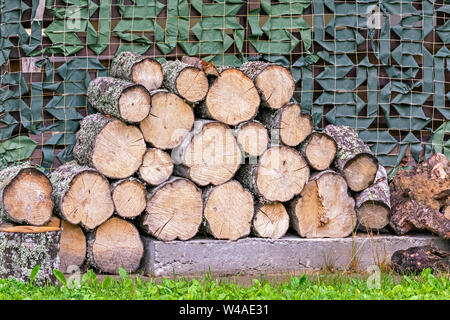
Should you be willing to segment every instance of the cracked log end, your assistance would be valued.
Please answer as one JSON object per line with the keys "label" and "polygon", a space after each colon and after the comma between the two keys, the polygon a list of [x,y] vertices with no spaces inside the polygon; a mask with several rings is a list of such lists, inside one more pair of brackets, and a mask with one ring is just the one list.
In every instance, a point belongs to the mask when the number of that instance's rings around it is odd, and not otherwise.
{"label": "cracked log end", "polygon": [[51,217],[54,204],[51,197],[52,191],[52,186],[45,174],[34,168],[24,168],[4,187],[2,195],[3,210],[8,220],[12,222],[40,226],[48,222]]}
{"label": "cracked log end", "polygon": [[62,227],[59,252],[60,260],[60,271],[64,273],[70,273],[81,267],[85,260],[86,254],[86,238],[82,230],[79,226],[71,224],[54,216],[53,216],[47,226],[52,227]]}
{"label": "cracked log end", "polygon": [[237,131],[237,141],[244,153],[247,155],[255,157],[259,156],[267,149],[269,142],[269,138],[267,130],[261,123],[254,121],[250,121],[243,124]]}
{"label": "cracked log end", "polygon": [[275,65],[271,65],[258,74],[255,80],[256,87],[258,88],[262,95],[264,100],[269,107],[273,109],[278,109],[288,103],[292,97],[294,92],[295,84],[294,80],[290,72],[284,67]]}
{"label": "cracked log end", "polygon": [[176,95],[165,91],[156,92],[152,97],[152,107],[149,116],[140,123],[140,128],[143,134],[145,140],[157,148],[164,149],[172,149],[179,145],[192,128],[194,121],[194,114],[192,108]]}
{"label": "cracked log end", "polygon": [[114,186],[112,193],[112,198],[115,206],[116,214],[124,218],[133,218],[138,216],[145,210],[146,204],[146,194],[147,194],[145,186],[141,182],[134,178],[130,178],[119,182],[118,184]]}
{"label": "cracked log end", "polygon": [[201,101],[205,98],[209,88],[208,80],[204,72],[197,68],[191,67],[187,67],[180,71],[175,81],[176,88],[179,95],[188,101],[193,103]]}
{"label": "cracked log end", "polygon": [[201,192],[193,183],[186,179],[180,178],[173,178],[155,188],[148,197],[146,211],[142,217],[141,224],[144,231],[162,241],[169,241],[177,239],[183,240],[187,240],[195,236],[198,230],[202,220],[202,210],[203,208]]}
{"label": "cracked log end", "polygon": [[290,205],[289,210],[293,226],[300,236],[308,238],[339,237],[346,237],[351,234],[356,224],[356,214],[354,209],[355,203],[354,199],[348,195],[347,189],[347,185],[343,177],[336,173],[331,171],[325,171],[311,178],[301,193]]}
{"label": "cracked log end", "polygon": [[151,102],[151,98],[149,92],[142,86],[131,86],[123,91],[119,99],[118,105],[119,111],[121,118],[128,122],[136,123],[141,121],[147,117],[150,111]]}
{"label": "cracked log end", "polygon": [[204,186],[209,184],[218,185],[226,182],[232,178],[239,167],[241,162],[241,152],[234,136],[231,131],[226,125],[216,122],[209,122],[204,125],[199,133],[194,136],[184,152],[183,162],[189,169],[189,178],[199,185]]}
{"label": "cracked log end", "polygon": [[303,154],[305,158],[308,163],[313,169],[318,171],[322,171],[326,169],[331,165],[335,158],[337,150],[337,146],[336,143],[332,137],[324,133],[318,132],[313,132],[308,140],[302,148]]}
{"label": "cracked log end", "polygon": [[222,71],[220,75],[210,88],[206,97],[206,106],[207,112],[211,118],[229,125],[237,125],[242,122],[250,120],[257,114],[260,102],[260,97],[254,83],[238,69],[231,68]]}
{"label": "cracked log end", "polygon": [[93,167],[106,176],[115,179],[121,179],[126,178],[134,174],[138,169],[142,163],[143,156],[146,150],[145,142],[141,132],[137,127],[124,124],[120,121],[116,120],[108,123],[104,127],[95,138],[95,143],[92,155],[92,161]]}
{"label": "cracked log end", "polygon": [[279,239],[285,235],[289,227],[289,216],[283,204],[279,202],[274,202],[276,203],[265,204],[261,206],[257,206],[257,209],[253,220],[252,227],[252,233],[259,237],[266,238]]}
{"label": "cracked log end", "polygon": [[306,139],[311,133],[313,129],[313,125],[311,117],[309,114],[302,113],[299,104],[292,103],[280,110],[281,114],[280,121],[278,125],[279,131],[279,136],[282,143],[288,146],[292,146],[293,147],[298,145]]}
{"label": "cracked log end", "polygon": [[343,169],[343,174],[347,182],[349,188],[353,191],[358,192],[363,190],[369,187],[374,182],[378,169],[378,162],[376,158],[371,154],[366,153],[362,153],[357,155],[346,163]]}
{"label": "cracked log end", "polygon": [[142,242],[138,231],[134,225],[127,221],[116,217],[113,217],[96,229],[89,239],[88,244],[88,257],[90,265],[96,269],[105,273],[118,274],[118,268],[121,267],[128,272],[135,272],[139,267],[144,251]]}
{"label": "cracked log end", "polygon": [[173,163],[171,158],[169,154],[159,149],[155,148],[149,148],[143,158],[143,162],[139,170],[139,174],[140,178],[149,184],[156,186],[168,180],[172,174],[173,170]]}
{"label": "cracked log end", "polygon": [[139,84],[143,85],[148,91],[152,91],[161,87],[163,82],[163,75],[162,68],[159,62],[150,58],[146,58],[136,63],[132,67],[132,81]]}
{"label": "cracked log end", "polygon": [[75,176],[70,183],[69,188],[63,197],[60,206],[61,214],[70,224],[80,224],[87,229],[92,230],[107,220],[114,213],[114,206],[111,197],[110,186],[108,180],[96,171],[92,170],[85,170]]}
{"label": "cracked log end", "polygon": [[283,202],[291,200],[295,195],[299,194],[302,190],[309,177],[309,169],[303,157],[295,150],[291,148],[282,146],[275,146],[267,150],[261,157],[258,164],[258,169],[256,175],[256,185],[257,189],[262,196],[269,201],[278,201]]}
{"label": "cracked log end", "polygon": [[208,191],[205,197],[205,203],[204,214],[207,225],[208,232],[218,239],[235,240],[247,236],[250,232],[251,223],[254,211],[253,198],[250,192],[242,187],[240,183],[236,181],[229,181]]}

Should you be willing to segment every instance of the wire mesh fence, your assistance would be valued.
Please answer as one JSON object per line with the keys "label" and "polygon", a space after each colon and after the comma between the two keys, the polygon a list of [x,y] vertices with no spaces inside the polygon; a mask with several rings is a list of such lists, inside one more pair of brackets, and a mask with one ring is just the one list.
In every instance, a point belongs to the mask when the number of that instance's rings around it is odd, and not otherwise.
{"label": "wire mesh fence", "polygon": [[163,60],[180,58],[184,55],[197,56],[220,65],[238,66],[250,59],[263,59],[288,66],[296,79],[295,100],[300,103],[303,111],[311,114],[318,130],[329,123],[347,125],[357,129],[360,135],[370,146],[382,164],[389,167],[397,166],[407,154],[419,160],[434,150],[450,154],[450,144],[446,134],[450,132],[450,50],[446,47],[450,40],[450,0],[363,0],[359,1],[305,0],[27,0],[0,0],[0,64],[1,76],[0,99],[0,160],[2,164],[29,158],[35,163],[51,169],[72,158],[72,152],[79,120],[94,110],[88,105],[85,94],[89,81],[95,77],[107,75],[111,61],[117,53],[130,50]]}

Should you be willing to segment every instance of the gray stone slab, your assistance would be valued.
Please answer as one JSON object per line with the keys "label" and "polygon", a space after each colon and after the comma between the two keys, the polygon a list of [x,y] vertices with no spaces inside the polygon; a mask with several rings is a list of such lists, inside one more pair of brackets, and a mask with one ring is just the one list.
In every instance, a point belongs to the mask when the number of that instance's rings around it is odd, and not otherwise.
{"label": "gray stone slab", "polygon": [[344,270],[353,269],[364,271],[371,266],[379,266],[389,264],[393,252],[415,246],[419,246],[432,244],[441,249],[450,250],[450,242],[430,235],[401,236],[383,235],[378,236],[358,235],[352,238],[338,238],[306,239],[295,236],[289,235],[281,239],[244,238],[233,242],[229,241],[209,239],[192,239],[188,241],[178,241],[164,242],[143,236],[145,251],[143,266],[145,274],[155,276],[190,275],[198,275],[209,271],[215,275],[254,274],[294,272],[301,270],[316,270],[326,267]]}

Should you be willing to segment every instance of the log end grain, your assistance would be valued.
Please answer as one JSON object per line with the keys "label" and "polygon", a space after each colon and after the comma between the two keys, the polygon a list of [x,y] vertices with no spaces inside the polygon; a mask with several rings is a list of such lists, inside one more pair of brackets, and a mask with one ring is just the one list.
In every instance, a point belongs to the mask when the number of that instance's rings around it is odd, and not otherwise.
{"label": "log end grain", "polygon": [[362,227],[366,230],[381,230],[389,224],[390,214],[390,209],[385,203],[377,201],[367,201],[358,208],[356,208],[356,212],[358,221]]}
{"label": "log end grain", "polygon": [[122,180],[115,184],[112,191],[112,199],[114,203],[116,214],[123,218],[128,218],[132,219],[138,216],[145,210],[146,204],[146,196],[147,192],[145,187],[143,183],[138,180],[133,178]]}
{"label": "log end grain", "polygon": [[311,133],[313,129],[313,125],[311,115],[304,113],[302,113],[301,108],[298,104],[292,103],[284,107],[280,110],[281,114],[280,119],[278,126],[279,130],[279,137],[282,143],[288,146],[294,147],[298,145],[306,139]]}
{"label": "log end grain", "polygon": [[245,155],[256,157],[264,153],[267,148],[269,144],[269,136],[266,128],[260,123],[256,121],[250,121],[242,124],[237,130],[237,136],[236,134],[237,141],[240,146]]}
{"label": "log end grain", "polygon": [[337,147],[336,143],[333,138],[328,135],[324,133],[318,132],[313,132],[311,136],[305,145],[302,149],[304,157],[313,170],[322,171],[330,167],[335,158]]}
{"label": "log end grain", "polygon": [[259,237],[266,238],[279,239],[285,235],[289,227],[289,216],[283,204],[279,202],[275,202],[261,205],[257,208],[252,224],[252,233]]}
{"label": "log end grain", "polygon": [[190,102],[195,103],[201,101],[205,98],[209,88],[208,80],[205,73],[197,68],[193,67],[187,67],[180,71],[175,81],[175,84],[178,94],[183,98]]}
{"label": "log end grain", "polygon": [[163,75],[162,68],[159,62],[153,59],[149,58],[145,58],[139,62],[134,64],[132,68],[132,81],[139,84],[143,85],[149,92],[153,90],[158,89],[162,86],[163,80]]}
{"label": "log end grain", "polygon": [[150,111],[151,103],[151,97],[149,91],[143,86],[138,85],[127,88],[123,91],[119,99],[118,106],[120,115],[126,122],[137,123],[141,121],[147,117]]}
{"label": "log end grain", "polygon": [[273,109],[278,109],[280,108],[289,102],[293,95],[295,87],[295,82],[290,72],[284,67],[277,65],[270,65],[257,75],[255,79],[255,84],[261,94],[266,105]]}
{"label": "log end grain", "polygon": [[365,153],[358,154],[346,163],[343,169],[343,174],[347,182],[349,188],[353,191],[358,192],[363,190],[367,188],[372,185],[375,179],[378,169],[378,162],[374,155]]}
{"label": "log end grain", "polygon": [[147,150],[144,156],[142,165],[139,169],[139,176],[148,184],[156,186],[168,180],[172,174],[173,170],[173,163],[171,158],[169,154],[159,149],[155,148],[151,148]]}

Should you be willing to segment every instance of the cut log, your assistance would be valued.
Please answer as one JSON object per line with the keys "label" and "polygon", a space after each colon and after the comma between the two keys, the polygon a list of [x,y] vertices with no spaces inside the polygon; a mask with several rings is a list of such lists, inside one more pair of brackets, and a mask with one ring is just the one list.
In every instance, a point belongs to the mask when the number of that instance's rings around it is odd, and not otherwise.
{"label": "cut log", "polygon": [[53,216],[47,226],[61,228],[60,246],[59,250],[60,262],[60,266],[59,270],[64,273],[70,273],[80,269],[85,260],[86,254],[86,238],[82,230],[79,226],[71,224],[54,216]]}
{"label": "cut log", "polygon": [[396,233],[402,235],[413,230],[427,230],[436,234],[445,239],[450,239],[450,219],[446,218],[445,213],[450,204],[449,189],[450,191],[450,168],[448,159],[442,154],[435,154],[420,164],[415,168],[408,170],[400,170],[391,182],[391,213],[390,226]]}
{"label": "cut log", "polygon": [[272,144],[279,144],[281,143],[287,146],[295,147],[305,140],[311,133],[313,129],[313,123],[310,115],[301,112],[301,107],[295,103],[289,103],[289,104],[274,112],[266,109],[260,112],[257,119],[261,121],[266,126],[270,133]]}
{"label": "cut log", "polygon": [[120,267],[131,273],[136,271],[139,267],[144,251],[143,244],[138,231],[133,224],[125,220],[115,217],[113,217],[99,227],[93,232],[87,235],[87,261],[89,266],[101,272],[112,274],[118,274]]}
{"label": "cut log", "polygon": [[63,219],[72,224],[79,224],[87,230],[92,230],[107,220],[114,213],[114,207],[111,195],[110,186],[108,181],[105,177],[95,170],[85,166],[78,165],[74,160],[59,167],[52,172],[50,178],[54,189],[53,196],[55,203],[55,212]]}
{"label": "cut log", "polygon": [[163,149],[171,149],[179,145],[184,138],[192,128],[194,121],[194,113],[191,107],[175,94],[162,90],[152,91],[152,108],[149,116],[140,123],[140,128],[144,136],[145,141],[150,143],[157,148]]}
{"label": "cut log", "polygon": [[204,205],[204,214],[207,232],[217,239],[235,240],[249,235],[252,218],[254,213],[253,198],[250,192],[242,187],[239,182],[232,180],[221,185],[208,187],[203,193]]}
{"label": "cut log", "polygon": [[240,69],[245,74],[254,81],[256,87],[261,94],[262,100],[262,104],[272,109],[278,109],[280,108],[289,102],[293,95],[295,87],[295,82],[289,70],[280,65],[259,61],[250,61],[243,64]]}
{"label": "cut log", "polygon": [[378,170],[378,161],[369,148],[359,137],[355,130],[346,126],[327,125],[323,132],[331,136],[337,143],[338,149],[335,162],[336,166],[345,178],[349,188],[353,191],[359,192],[367,188],[374,182],[376,174]]}
{"label": "cut log", "polygon": [[299,197],[296,197],[288,206],[288,211],[291,217],[291,224],[300,236],[308,238],[339,237],[346,237],[350,235],[356,226],[355,200],[348,194],[347,185],[344,178],[335,172],[328,170],[312,175],[310,180],[306,185]]}
{"label": "cut log", "polygon": [[201,70],[177,60],[173,61],[168,61],[162,65],[164,77],[164,86],[170,91],[180,96],[186,100],[193,103],[201,101],[205,98],[209,88],[208,80],[205,73]]}
{"label": "cut log", "polygon": [[138,216],[145,210],[146,204],[146,196],[147,192],[145,187],[143,183],[137,179],[132,177],[130,178],[124,179],[117,181],[112,184],[112,197],[115,209],[117,215],[123,218],[132,219]]}
{"label": "cut log", "polygon": [[173,163],[171,158],[169,154],[159,149],[155,148],[149,148],[144,156],[143,162],[139,170],[139,175],[142,180],[151,185],[156,186],[168,180],[172,174],[173,170]]}
{"label": "cut log", "polygon": [[202,210],[203,208],[201,191],[189,180],[181,178],[171,178],[170,180],[153,189],[148,196],[146,210],[140,219],[140,224],[145,232],[163,241],[171,241],[176,239],[187,240],[195,236],[199,228],[202,221]]}
{"label": "cut log", "polygon": [[337,152],[337,145],[333,138],[327,134],[322,132],[313,132],[301,145],[300,150],[305,159],[312,169],[319,171],[322,171],[328,169],[334,160]]}
{"label": "cut log", "polygon": [[289,147],[283,146],[275,146],[266,150],[259,160],[257,164],[248,164],[242,165],[235,178],[242,183],[247,188],[257,197],[258,201],[265,203],[278,201],[283,202],[288,201],[301,192],[309,177],[309,169],[303,157],[295,150]]}
{"label": "cut log", "polygon": [[450,252],[446,252],[430,246],[423,246],[419,247],[412,247],[405,250],[399,250],[393,253],[391,260],[391,265],[397,273],[404,274],[416,274],[421,273],[424,269],[429,268],[435,272],[443,272],[447,273],[450,272]]}
{"label": "cut log", "polygon": [[13,277],[26,283],[30,282],[31,272],[39,264],[39,270],[32,284],[40,285],[55,284],[57,281],[52,270],[60,268],[60,261],[58,253],[59,252],[61,232],[59,228],[50,227],[16,226],[18,227],[4,228],[0,229],[0,278],[4,278]]}
{"label": "cut log", "polygon": [[149,91],[158,89],[162,86],[163,80],[163,74],[161,65],[155,60],[148,57],[145,57],[133,52],[127,51],[121,53],[114,58],[112,62],[110,73],[111,76],[119,78],[142,85]]}
{"label": "cut log", "polygon": [[212,77],[218,77],[219,73],[213,62],[208,62],[198,57],[182,56],[181,62],[199,69],[203,71],[207,76]]}
{"label": "cut log", "polygon": [[249,121],[241,124],[233,131],[235,135],[238,143],[242,151],[244,156],[249,157],[257,157],[261,155],[267,148],[269,144],[269,136],[266,128],[262,124],[257,121]]}
{"label": "cut log", "polygon": [[267,238],[278,239],[283,237],[286,233],[289,227],[289,216],[283,204],[279,202],[264,204],[259,204],[255,206],[255,213],[254,218],[252,224],[252,233],[258,237]]}
{"label": "cut log", "polygon": [[383,166],[379,165],[379,167],[374,184],[355,196],[357,218],[360,225],[366,230],[381,230],[389,224],[390,212],[390,192],[386,170]]}
{"label": "cut log", "polygon": [[229,125],[237,125],[245,121],[251,120],[257,114],[260,102],[260,97],[254,83],[238,69],[230,68],[221,72],[219,77],[212,84],[207,94],[205,102],[196,107],[196,111],[198,111],[201,118],[207,118],[219,121]]}
{"label": "cut log", "polygon": [[28,162],[20,165],[10,166],[0,171],[0,224],[2,220],[14,223],[40,226],[45,224],[50,220],[54,204],[51,197],[52,191],[52,186],[47,176],[40,171],[33,167]]}
{"label": "cut log", "polygon": [[241,152],[232,131],[225,125],[215,121],[200,120],[194,122],[194,128],[179,146],[172,151],[172,158],[175,164],[174,173],[176,175],[188,178],[201,186],[205,186],[209,184],[218,185],[226,182],[232,178],[238,169],[241,162]]}
{"label": "cut log", "polygon": [[144,86],[116,78],[108,77],[98,77],[89,83],[87,93],[88,101],[94,108],[102,113],[121,120],[125,122],[136,123],[141,121],[149,115],[151,104],[151,97],[149,92]]}
{"label": "cut log", "polygon": [[132,176],[138,169],[142,163],[143,156],[146,150],[146,145],[142,134],[137,127],[128,125],[118,120],[110,119],[100,114],[93,114],[86,117],[81,121],[80,128],[76,135],[77,141],[74,147],[73,152],[74,157],[80,164],[94,168],[106,176],[113,179],[123,179]]}

